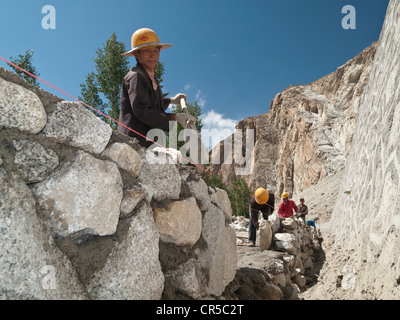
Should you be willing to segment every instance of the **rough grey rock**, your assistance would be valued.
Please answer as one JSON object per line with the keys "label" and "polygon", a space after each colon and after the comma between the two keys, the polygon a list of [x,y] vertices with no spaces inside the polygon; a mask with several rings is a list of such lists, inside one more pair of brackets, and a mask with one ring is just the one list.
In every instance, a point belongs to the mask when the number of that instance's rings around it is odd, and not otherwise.
{"label": "rough grey rock", "polygon": [[101,300],[105,299],[110,300],[156,300],[160,299],[164,288],[164,278],[159,259],[159,233],[152,217],[150,206],[143,202],[134,215],[126,219],[127,229],[123,238],[114,248],[109,255],[103,268],[94,274],[92,276],[87,287],[89,293],[92,299]]}
{"label": "rough grey rock", "polygon": [[116,230],[120,213],[120,206],[123,194],[122,187],[122,180],[116,164],[112,162],[99,160],[82,151],[78,151],[72,161],[65,163],[48,178],[32,187],[42,211],[53,231],[58,236],[63,237],[78,232],[82,232],[95,235],[112,235]]}
{"label": "rough grey rock", "polygon": [[206,271],[209,280],[207,289],[208,293],[217,296],[221,295],[227,285],[234,279],[236,272],[236,267],[232,268],[232,266],[237,266],[236,239],[235,231],[229,226],[225,226],[225,216],[221,209],[212,204],[210,208],[203,216],[203,224],[202,235],[204,240],[207,244],[207,250],[197,250],[197,255],[201,263],[202,267]]}
{"label": "rough grey rock", "polygon": [[201,211],[205,211],[209,209],[211,205],[211,201],[210,196],[208,192],[208,187],[204,180],[201,179],[197,181],[192,180],[186,182],[189,187],[191,194],[195,197],[199,204],[199,207]]}
{"label": "rough grey rock", "polygon": [[291,230],[297,229],[297,224],[295,220],[291,218],[285,218],[281,223],[282,227],[286,229]]}
{"label": "rough grey rock", "polygon": [[236,275],[237,265],[237,260],[238,260],[236,248],[236,233],[234,229],[228,225],[225,228],[225,247],[223,252],[224,254],[224,273],[222,281],[224,288],[234,279]]}
{"label": "rough grey rock", "polygon": [[268,222],[264,221],[263,221],[260,226],[260,251],[267,250],[271,247],[273,234],[272,231],[271,225]]}
{"label": "rough grey rock", "polygon": [[36,142],[31,142],[24,140],[14,140],[13,143],[16,150],[16,154],[14,159],[14,163],[17,167],[21,177],[26,183],[33,183],[43,181],[59,164],[59,159],[57,155],[54,151],[45,148],[40,144]]}
{"label": "rough grey rock", "polygon": [[125,218],[128,214],[132,212],[139,202],[143,200],[147,195],[147,191],[139,186],[136,186],[123,191],[123,197],[120,210],[121,210],[120,219]]}
{"label": "rough grey rock", "polygon": [[143,162],[139,155],[135,150],[125,143],[119,143],[117,142],[108,147],[102,152],[102,156],[108,158],[116,163],[118,167],[126,171],[135,178],[139,175],[142,168]]}
{"label": "rough grey rock", "polygon": [[41,101],[34,93],[20,86],[0,78],[0,127],[11,128],[16,128],[22,131],[34,134],[39,133],[44,127],[46,125],[47,117],[45,110]]}
{"label": "rough grey rock", "polygon": [[288,253],[293,255],[297,253],[297,250],[298,244],[294,235],[289,233],[276,233],[274,236],[274,242],[275,248],[279,251],[283,251],[288,252]]}
{"label": "rough grey rock", "polygon": [[195,198],[191,197],[182,201],[175,201],[170,203],[167,209],[161,208],[154,209],[154,220],[159,230],[162,241],[171,242],[179,246],[185,246],[183,245],[193,246],[198,240],[202,231],[202,216],[201,212],[197,206]]}
{"label": "rough grey rock", "polygon": [[271,227],[273,234],[277,233],[281,226],[280,219],[277,213],[276,212],[272,214],[268,217],[268,222],[270,222],[271,226]]}
{"label": "rough grey rock", "polygon": [[43,105],[46,113],[50,113],[55,103],[64,100],[38,87],[28,83],[27,81],[17,74],[2,67],[0,67],[0,78],[14,84],[22,87],[35,94],[40,100]]}
{"label": "rough grey rock", "polygon": [[169,271],[165,274],[165,278],[171,283],[173,283],[175,288],[189,297],[194,299],[198,299],[202,298],[202,288],[199,273],[201,272],[199,260],[192,258],[184,263],[179,265],[177,269]]}
{"label": "rough grey rock", "polygon": [[228,195],[226,191],[219,188],[213,188],[216,190],[211,192],[211,202],[215,204],[218,207],[230,218],[232,218],[232,212],[231,203],[229,199]]}
{"label": "rough grey rock", "polygon": [[299,286],[300,289],[304,288],[306,284],[306,278],[301,274],[297,274],[293,277],[292,281]]}
{"label": "rough grey rock", "polygon": [[17,300],[36,299],[88,299],[87,294],[70,262],[55,244],[50,232],[39,219],[36,210],[35,200],[29,188],[13,174],[8,174],[5,169],[0,168],[0,245],[2,249],[0,255],[0,298],[5,299]]}
{"label": "rough grey rock", "polygon": [[[180,151],[173,148],[168,148],[153,146],[155,147],[151,147],[151,151],[155,154],[157,159],[157,163],[162,164],[178,164],[182,163],[187,164],[188,162],[183,158],[181,153]],[[149,148],[147,152],[150,152]]]}
{"label": "rough grey rock", "polygon": [[63,101],[57,103],[54,108],[53,112],[48,115],[48,121],[41,134],[60,143],[65,143],[72,146],[81,148],[88,152],[95,153],[97,154],[103,152],[107,145],[112,134],[112,130],[109,125],[102,121],[91,112],[85,109],[80,103]]}
{"label": "rough grey rock", "polygon": [[227,300],[264,300],[280,300],[283,296],[282,290],[276,285],[271,282],[271,279],[265,270],[248,267],[243,267],[237,269],[237,274],[235,278],[228,287],[225,293]]}
{"label": "rough grey rock", "polygon": [[153,199],[157,201],[164,201],[168,199],[173,200],[178,200],[181,188],[181,179],[176,165],[170,164],[161,164],[157,165],[151,164],[153,155],[148,152],[145,160],[144,158],[142,170],[137,178],[139,182],[150,187],[150,188],[154,189]]}

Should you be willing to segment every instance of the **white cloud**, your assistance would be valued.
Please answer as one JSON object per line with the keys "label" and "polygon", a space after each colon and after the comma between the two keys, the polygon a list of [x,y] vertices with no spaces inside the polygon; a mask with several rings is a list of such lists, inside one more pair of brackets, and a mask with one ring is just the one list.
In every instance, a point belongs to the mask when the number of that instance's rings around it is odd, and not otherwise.
{"label": "white cloud", "polygon": [[235,127],[238,121],[228,118],[224,118],[224,115],[218,113],[213,110],[209,110],[206,114],[202,116],[202,122],[203,126],[202,131],[202,139],[205,146],[210,149],[215,147],[215,145],[235,132]]}
{"label": "white cloud", "polygon": [[237,123],[237,121],[232,119],[226,118],[224,118],[224,115],[218,113],[213,110],[210,110],[204,115],[202,119],[204,126],[209,128],[226,129],[226,128],[231,129],[235,127]]}
{"label": "white cloud", "polygon": [[202,96],[202,91],[200,90],[198,90],[195,97],[197,101],[199,106],[203,109],[206,103],[206,101],[203,95]]}
{"label": "white cloud", "polygon": [[[201,134],[204,145],[210,150],[212,148],[222,140],[226,138],[235,132],[235,127],[238,121],[229,118],[225,118],[223,114],[218,113],[213,110],[211,110],[201,116],[203,126]],[[207,101],[202,91],[203,90],[198,89],[195,94],[195,99],[202,110],[206,107]],[[184,85],[185,91],[194,90],[194,86],[189,83]],[[172,109],[168,108],[167,112]],[[188,100],[191,100],[188,95]]]}

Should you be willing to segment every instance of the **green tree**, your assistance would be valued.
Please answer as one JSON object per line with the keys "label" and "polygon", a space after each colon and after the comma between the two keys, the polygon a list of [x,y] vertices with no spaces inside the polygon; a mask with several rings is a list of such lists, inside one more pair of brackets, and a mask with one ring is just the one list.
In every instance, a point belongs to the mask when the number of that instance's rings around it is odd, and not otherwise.
{"label": "green tree", "polygon": [[216,188],[222,189],[226,191],[228,190],[224,187],[223,179],[222,175],[218,175],[218,177],[214,175],[207,175],[204,179],[205,182],[209,185],[213,187],[218,187]]}
{"label": "green tree", "polygon": [[[86,102],[85,103],[98,110],[104,112],[103,102],[99,95],[98,86],[97,88],[96,81],[96,76],[94,72],[90,72],[86,77],[86,79],[85,84],[81,84],[81,95],[83,95],[79,97],[79,100]],[[91,111],[93,112],[104,120],[109,120],[105,117],[92,110]]]}
{"label": "green tree", "polygon": [[252,192],[243,178],[238,178],[232,185],[228,191],[228,196],[231,202],[232,214],[236,216],[244,216],[249,219],[249,205],[251,197]]}
{"label": "green tree", "polygon": [[[106,44],[96,50],[96,56],[94,59],[94,71],[90,73],[86,76],[85,83],[81,84],[81,96],[78,98],[81,100],[107,115],[113,119],[118,120],[120,109],[120,93],[122,81],[124,77],[129,70],[128,59],[121,54],[126,51],[124,43],[118,41],[115,32],[108,38]],[[115,130],[118,124],[104,116],[102,116],[95,112],[97,116],[101,118]]]}
{"label": "green tree", "polygon": [[[106,44],[96,50],[96,56],[94,59],[94,71],[89,73],[86,77],[85,83],[81,84],[81,95],[79,99],[112,118],[118,121],[120,110],[120,97],[121,85],[124,77],[130,69],[128,59],[121,54],[126,51],[124,43],[118,41],[115,32],[108,38]],[[155,68],[155,77],[159,80],[161,89],[162,87],[163,76],[165,72],[164,64],[160,61]],[[117,124],[105,116],[100,115],[94,111],[93,112],[111,126],[113,129],[117,129]]]}
{"label": "green tree", "polygon": [[[163,87],[162,83],[164,79],[164,75],[165,71],[164,63],[162,62],[158,62],[155,68],[154,73],[155,78],[157,79],[160,85],[161,91],[163,88]],[[166,97],[167,97],[169,93],[163,93],[163,96]]]}
{"label": "green tree", "polygon": [[209,175],[204,178],[204,180],[208,185],[222,189],[226,191],[231,202],[232,214],[236,216],[244,216],[249,219],[249,206],[252,192],[243,178],[239,178],[227,188],[224,186],[223,179],[222,175],[217,176]]}
{"label": "green tree", "polygon": [[[196,118],[196,129],[199,134],[200,134],[203,126],[201,116],[201,108],[198,104],[197,99],[193,104],[187,103],[187,109],[188,113]],[[168,137],[171,139],[170,143],[171,147],[175,145],[175,140],[172,139],[176,139],[179,137],[179,133],[183,130],[183,128],[180,124],[176,123],[175,126],[177,126],[176,131],[174,129],[173,131],[178,133],[172,136]],[[182,113],[183,111],[182,107],[179,103],[179,105],[173,105],[172,108],[172,112],[175,113]],[[177,144],[177,148],[178,150],[186,143],[183,141],[178,141]]]}
{"label": "green tree", "polygon": [[[19,54],[17,58],[10,57],[10,62],[24,69],[32,74],[36,76],[40,75],[37,71],[35,67],[33,65],[33,58],[34,50],[30,50],[28,49],[25,53],[24,55]],[[33,77],[29,75],[17,68],[11,65],[9,66],[19,75],[23,78],[29,83],[35,86],[39,87],[40,85],[36,78]]]}

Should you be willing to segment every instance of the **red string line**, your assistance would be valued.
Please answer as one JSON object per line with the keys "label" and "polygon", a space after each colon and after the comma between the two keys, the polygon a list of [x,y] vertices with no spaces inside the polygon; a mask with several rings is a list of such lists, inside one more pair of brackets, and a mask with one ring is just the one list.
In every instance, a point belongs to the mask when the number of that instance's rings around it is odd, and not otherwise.
{"label": "red string line", "polygon": [[[44,83],[54,89],[62,93],[72,99],[91,109],[96,112],[122,126],[153,143],[156,145],[168,150],[166,147],[148,138],[140,133],[125,125],[116,120],[104,113],[100,111],[80,100],[60,89],[44,80],[33,74],[29,72],[15,64],[0,56],[0,59],[4,61],[8,64],[18,69],[32,77]],[[213,174],[209,171],[196,164],[189,160],[185,158],[180,154],[176,155],[181,158],[207,173],[208,174],[213,176],[217,178],[223,182],[221,178]],[[232,184],[228,183],[228,185],[235,188],[241,192],[250,196],[250,197],[254,198],[254,195],[248,193],[244,191]],[[273,206],[266,204],[271,207]],[[259,210],[254,210],[257,211]]]}

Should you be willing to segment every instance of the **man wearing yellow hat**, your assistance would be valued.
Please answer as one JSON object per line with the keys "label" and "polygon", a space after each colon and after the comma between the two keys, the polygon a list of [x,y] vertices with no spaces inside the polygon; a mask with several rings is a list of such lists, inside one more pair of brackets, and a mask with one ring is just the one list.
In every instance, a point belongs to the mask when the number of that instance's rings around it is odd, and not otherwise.
{"label": "man wearing yellow hat", "polygon": [[[170,125],[170,121],[176,121],[186,128],[189,122],[196,122],[193,116],[183,113],[173,114],[164,112],[170,104],[179,104],[182,97],[186,100],[186,94],[179,94],[172,98],[164,98],[158,81],[153,74],[158,61],[161,50],[171,47],[171,44],[162,44],[154,31],[147,28],[143,28],[134,32],[132,36],[132,49],[122,55],[127,56],[134,56],[138,64],[124,77],[121,90],[121,105],[119,121],[122,125],[118,125],[118,131],[138,139],[140,144],[145,147],[149,147],[153,143],[145,139],[149,130],[156,128],[169,131]],[[130,128],[139,133],[137,134],[127,128]]]}
{"label": "man wearing yellow hat", "polygon": [[255,193],[254,197],[250,201],[249,214],[250,218],[249,231],[249,242],[247,246],[254,247],[256,242],[256,231],[259,229],[258,216],[259,211],[261,211],[265,220],[267,220],[269,215],[273,213],[274,209],[275,197],[273,193],[268,191],[263,188],[258,188]]}
{"label": "man wearing yellow hat", "polygon": [[293,212],[294,210],[297,214],[299,212],[298,208],[293,200],[289,199],[289,194],[286,192],[285,192],[281,195],[282,201],[279,205],[278,212],[279,217],[282,218],[291,217],[293,216]]}

